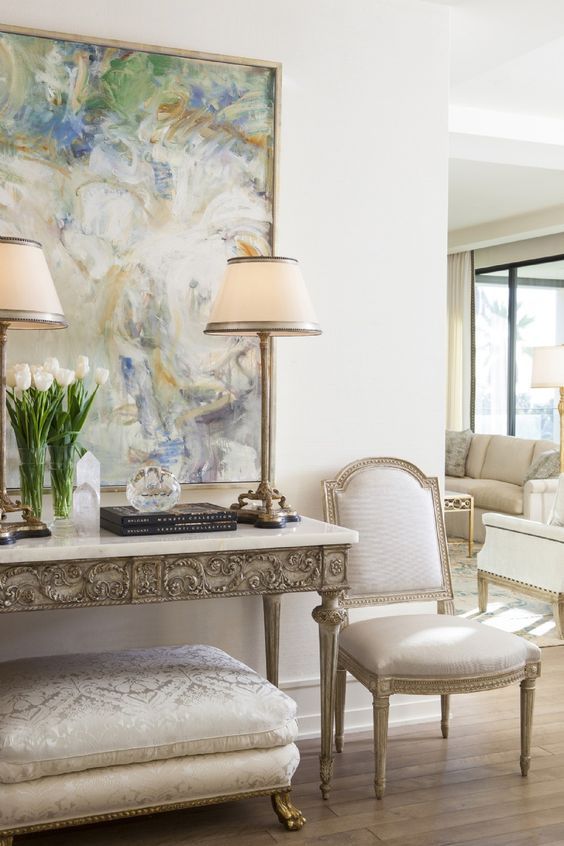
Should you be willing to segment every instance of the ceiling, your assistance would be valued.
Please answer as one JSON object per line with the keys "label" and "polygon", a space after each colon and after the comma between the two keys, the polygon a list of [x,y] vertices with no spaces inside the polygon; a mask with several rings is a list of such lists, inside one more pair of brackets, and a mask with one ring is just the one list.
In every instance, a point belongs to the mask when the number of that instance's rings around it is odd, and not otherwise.
{"label": "ceiling", "polygon": [[466,246],[487,241],[487,223],[508,220],[504,231],[510,231],[512,218],[519,218],[518,232],[527,232],[527,215],[534,234],[564,230],[564,75],[562,68],[564,53],[564,0],[434,0],[451,8],[451,43],[449,217],[450,240]]}

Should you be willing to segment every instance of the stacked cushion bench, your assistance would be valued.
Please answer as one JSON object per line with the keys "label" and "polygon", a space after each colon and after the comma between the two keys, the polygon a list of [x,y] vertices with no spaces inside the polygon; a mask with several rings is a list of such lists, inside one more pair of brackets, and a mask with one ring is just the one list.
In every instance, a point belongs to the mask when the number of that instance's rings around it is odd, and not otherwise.
{"label": "stacked cushion bench", "polygon": [[291,780],[298,763],[296,709],[295,702],[244,664],[212,646],[194,645],[103,653],[29,658],[0,663],[0,846],[10,846],[19,834],[269,794],[280,821],[290,830],[300,829],[305,819],[290,801]]}

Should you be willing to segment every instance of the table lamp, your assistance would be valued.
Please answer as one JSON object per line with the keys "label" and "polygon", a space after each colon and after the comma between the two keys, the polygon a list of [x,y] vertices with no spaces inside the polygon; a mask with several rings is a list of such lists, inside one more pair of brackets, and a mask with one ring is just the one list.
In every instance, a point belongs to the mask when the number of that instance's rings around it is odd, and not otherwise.
{"label": "table lamp", "polygon": [[[241,257],[229,259],[221,288],[213,305],[208,324],[204,330],[205,334],[239,336],[258,335],[260,348],[261,392],[261,479],[257,490],[241,494],[232,509],[236,511],[239,522],[250,522],[261,528],[280,528],[290,521],[297,521],[299,517],[269,480],[271,463],[270,418],[271,338],[277,336],[317,335],[321,333],[297,260],[283,257]],[[255,508],[249,503],[258,503]]]}
{"label": "table lamp", "polygon": [[564,474],[564,345],[538,347],[533,349],[533,362],[531,386],[539,388],[553,388],[558,387],[560,391],[560,400],[558,406],[560,417],[560,472]]}
{"label": "table lamp", "polygon": [[[2,521],[0,525],[0,544],[14,543],[18,537],[44,537],[50,535],[49,528],[34,515],[30,506],[19,501],[15,502],[8,497],[6,486],[6,441],[7,423],[6,400],[6,346],[8,329],[38,329],[65,328],[67,324],[40,243],[22,238],[0,236],[0,438],[0,512]],[[7,513],[22,512],[23,521],[5,521]]]}

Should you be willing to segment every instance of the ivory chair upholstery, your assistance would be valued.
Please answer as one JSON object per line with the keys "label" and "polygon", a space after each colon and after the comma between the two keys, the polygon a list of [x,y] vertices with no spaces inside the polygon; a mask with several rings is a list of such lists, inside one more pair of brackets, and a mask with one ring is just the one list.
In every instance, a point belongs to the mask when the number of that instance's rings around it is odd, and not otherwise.
{"label": "ivory chair upholstery", "polygon": [[381,799],[385,791],[389,698],[393,693],[441,695],[441,728],[444,739],[449,735],[449,695],[499,688],[520,681],[521,690],[521,774],[526,777],[529,768],[535,680],[540,673],[540,648],[515,635],[454,616],[454,603],[438,479],[426,477],[416,466],[397,458],[365,458],[347,465],[335,479],[323,482],[326,521],[358,530],[361,542],[350,551],[348,574],[350,589],[341,602],[346,609],[364,606],[436,600],[438,614],[395,615],[345,623],[339,639],[335,725],[336,751],[343,750],[346,675],[348,671],[373,694],[376,798]]}
{"label": "ivory chair upholstery", "polygon": [[264,795],[270,796],[278,819],[290,830],[300,829],[305,820],[289,799],[290,781],[299,761],[295,702],[244,664],[216,648],[204,644],[103,653],[32,658],[0,663],[0,846],[10,846],[20,834]]}

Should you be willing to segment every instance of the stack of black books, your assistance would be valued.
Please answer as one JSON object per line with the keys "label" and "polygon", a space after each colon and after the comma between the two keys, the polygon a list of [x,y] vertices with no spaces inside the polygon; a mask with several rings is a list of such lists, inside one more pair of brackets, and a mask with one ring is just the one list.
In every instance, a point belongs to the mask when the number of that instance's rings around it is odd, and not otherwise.
{"label": "stack of black books", "polygon": [[237,518],[235,512],[220,506],[207,503],[194,503],[190,504],[178,504],[167,512],[141,512],[130,506],[100,507],[100,527],[113,533],[124,536],[169,534],[174,533],[191,533],[217,531],[234,531],[237,527]]}

